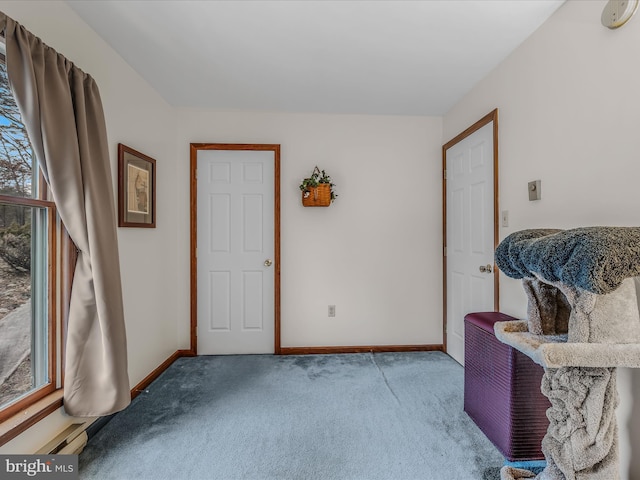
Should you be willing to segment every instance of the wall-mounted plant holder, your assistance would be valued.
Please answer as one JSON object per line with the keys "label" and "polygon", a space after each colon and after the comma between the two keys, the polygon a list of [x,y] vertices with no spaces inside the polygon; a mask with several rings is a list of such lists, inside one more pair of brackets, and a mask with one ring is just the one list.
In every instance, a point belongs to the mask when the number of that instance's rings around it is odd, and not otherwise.
{"label": "wall-mounted plant holder", "polygon": [[337,196],[333,190],[334,185],[331,181],[330,177],[324,170],[320,171],[316,165],[311,176],[303,179],[299,187],[302,193],[302,204],[306,207],[328,207]]}
{"label": "wall-mounted plant holder", "polygon": [[331,192],[329,184],[321,184],[315,187],[310,187],[302,192],[302,202],[303,206],[308,207],[328,207],[331,202]]}

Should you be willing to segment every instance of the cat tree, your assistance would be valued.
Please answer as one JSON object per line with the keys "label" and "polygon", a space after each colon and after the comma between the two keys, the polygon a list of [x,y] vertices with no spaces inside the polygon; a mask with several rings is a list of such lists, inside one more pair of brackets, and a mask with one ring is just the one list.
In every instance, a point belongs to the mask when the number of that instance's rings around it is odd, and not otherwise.
{"label": "cat tree", "polygon": [[548,466],[536,476],[527,470],[505,466],[501,471],[501,480],[515,480],[534,477],[540,480],[619,480],[618,437],[615,410],[618,403],[616,383],[616,367],[640,368],[640,228],[624,227],[590,227],[570,230],[525,230],[509,235],[496,249],[496,263],[503,273],[513,278],[521,279],[528,298],[527,320],[495,323],[495,333],[499,340],[523,352],[545,368],[541,389],[551,402],[551,408],[546,412],[551,423],[541,444]]}

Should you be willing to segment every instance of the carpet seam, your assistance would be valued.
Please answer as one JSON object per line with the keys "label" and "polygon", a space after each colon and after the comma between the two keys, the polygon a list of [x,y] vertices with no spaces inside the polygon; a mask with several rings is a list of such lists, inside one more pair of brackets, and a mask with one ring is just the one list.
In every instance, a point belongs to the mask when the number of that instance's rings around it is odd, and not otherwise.
{"label": "carpet seam", "polygon": [[379,366],[376,360],[373,352],[371,352],[370,355],[372,362],[375,366],[381,375],[387,388],[395,399],[399,406],[401,404],[400,400],[397,396],[391,387],[386,376],[382,370]]}

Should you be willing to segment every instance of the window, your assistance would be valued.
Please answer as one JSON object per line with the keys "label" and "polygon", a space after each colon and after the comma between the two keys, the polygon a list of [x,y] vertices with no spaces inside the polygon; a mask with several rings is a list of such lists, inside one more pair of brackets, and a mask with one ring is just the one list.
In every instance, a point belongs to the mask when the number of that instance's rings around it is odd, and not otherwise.
{"label": "window", "polygon": [[[32,219],[29,257],[32,270],[32,333],[47,329],[46,340],[33,334],[31,340],[34,352],[42,352],[46,343],[50,352],[39,356],[45,385],[37,387],[38,370],[34,364],[32,391],[29,397],[47,389],[55,391],[6,420],[6,410],[17,407],[10,405],[0,412],[0,444],[17,430],[42,418],[62,404],[62,389],[56,389],[64,373],[64,385],[72,390],[66,397],[64,408],[68,414],[83,417],[108,414],[125,408],[130,402],[130,394],[126,350],[126,334],[118,254],[116,220],[106,124],[102,103],[95,80],[11,18],[3,14],[7,44],[13,51],[7,58],[8,76],[15,65],[15,78],[10,78],[17,99],[25,104],[25,124],[33,135],[30,145],[40,161],[46,160],[51,189],[45,187],[39,172],[46,169],[31,166],[31,174],[25,176],[23,197],[17,194],[0,196],[0,201],[10,206],[36,207],[45,210],[48,221],[44,229]],[[56,210],[69,224],[74,237],[80,241],[76,251],[70,241],[66,245]],[[34,275],[40,252],[46,252],[47,274]],[[61,365],[58,344],[65,347],[69,365]],[[46,294],[46,302],[37,303],[34,297]],[[67,334],[65,316],[73,316]],[[70,305],[69,293],[79,300]],[[73,275],[73,288],[67,289]],[[44,319],[45,309],[50,317]],[[13,119],[5,117],[5,124]]]}
{"label": "window", "polygon": [[60,282],[58,274],[63,273],[59,267],[61,259],[67,263],[69,249],[62,251],[59,247],[69,247],[68,237],[63,237],[58,233],[64,231],[56,212],[56,208],[33,155],[27,134],[8,83],[4,55],[0,55],[0,423],[59,388],[59,341],[57,332],[61,331],[58,324],[57,299],[68,281]]}

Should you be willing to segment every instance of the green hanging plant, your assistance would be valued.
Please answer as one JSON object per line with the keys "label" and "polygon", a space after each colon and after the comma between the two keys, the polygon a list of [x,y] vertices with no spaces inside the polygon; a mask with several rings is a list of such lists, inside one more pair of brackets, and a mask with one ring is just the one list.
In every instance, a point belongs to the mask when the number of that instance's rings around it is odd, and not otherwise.
{"label": "green hanging plant", "polygon": [[316,166],[313,171],[311,176],[303,179],[299,186],[300,189],[303,193],[303,200],[313,194],[313,189],[322,184],[328,184],[330,189],[330,198],[332,203],[338,196],[334,190],[335,184],[331,182],[331,177],[327,174],[325,170],[321,170]]}

